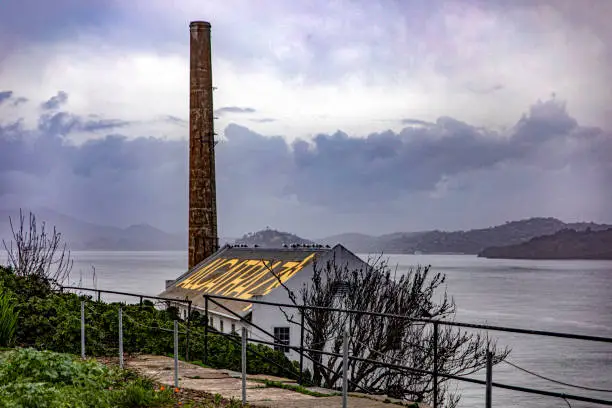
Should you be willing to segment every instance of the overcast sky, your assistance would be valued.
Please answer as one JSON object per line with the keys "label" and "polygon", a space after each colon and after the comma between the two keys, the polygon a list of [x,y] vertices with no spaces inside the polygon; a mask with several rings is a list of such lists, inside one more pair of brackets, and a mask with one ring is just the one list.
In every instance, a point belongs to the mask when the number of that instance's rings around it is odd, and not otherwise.
{"label": "overcast sky", "polygon": [[487,226],[533,216],[553,216],[568,221],[612,222],[612,25],[612,0],[313,1],[153,0],[1,0],[0,5],[0,208],[44,206],[89,221],[120,226],[145,222],[172,232],[187,228],[188,23],[192,20],[206,20],[212,23],[216,121],[219,228],[221,236],[237,236],[269,226],[314,238],[342,232],[380,233],[429,229],[462,229]]}

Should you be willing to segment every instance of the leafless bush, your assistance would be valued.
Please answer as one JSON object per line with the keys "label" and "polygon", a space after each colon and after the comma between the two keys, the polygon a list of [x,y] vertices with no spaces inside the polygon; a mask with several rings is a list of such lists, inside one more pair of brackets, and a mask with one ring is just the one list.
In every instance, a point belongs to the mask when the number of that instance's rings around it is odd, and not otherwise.
{"label": "leafless bush", "polygon": [[[419,266],[399,276],[380,257],[368,261],[368,266],[356,270],[339,264],[333,259],[321,265],[315,263],[313,279],[296,294],[281,282],[293,304],[384,313],[403,317],[395,318],[373,316],[360,313],[341,313],[320,309],[304,309],[305,348],[341,354],[344,326],[350,331],[349,354],[363,360],[349,359],[349,391],[364,389],[370,392],[420,402],[433,403],[433,376],[424,372],[434,369],[433,325],[421,323],[417,319],[453,320],[456,309],[453,299],[449,298],[444,287],[445,275],[431,272],[430,266]],[[466,332],[457,328],[439,324],[437,340],[437,366],[439,374],[468,375],[486,367],[487,351],[494,353],[494,365],[508,356],[509,349],[496,347],[495,341],[482,334]],[[309,358],[314,361],[313,377],[314,383],[334,388],[342,378],[342,358],[312,351],[307,353]],[[460,396],[450,391],[448,378],[438,376],[437,406],[456,406]],[[382,368],[378,362],[408,367],[421,371]],[[338,282],[348,289],[343,296],[338,296]],[[284,312],[290,322],[299,324],[299,318]]]}
{"label": "leafless bush", "polygon": [[33,213],[29,212],[29,223],[20,209],[18,225],[14,225],[13,220],[9,217],[12,239],[8,244],[4,239],[3,244],[8,256],[8,266],[12,268],[16,276],[33,276],[44,280],[56,287],[62,285],[69,277],[73,264],[68,247],[55,227],[49,232],[44,221],[40,223],[40,228],[38,228],[36,217]]}

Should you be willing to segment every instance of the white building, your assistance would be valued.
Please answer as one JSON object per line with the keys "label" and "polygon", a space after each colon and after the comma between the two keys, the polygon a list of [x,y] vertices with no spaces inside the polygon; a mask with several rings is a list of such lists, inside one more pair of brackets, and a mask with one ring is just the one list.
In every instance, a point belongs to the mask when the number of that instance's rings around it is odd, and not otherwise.
{"label": "white building", "polygon": [[[338,267],[346,266],[351,269],[360,269],[366,266],[365,262],[340,244],[332,248],[319,246],[295,246],[284,248],[258,248],[234,246],[226,246],[196,266],[173,282],[168,284],[166,290],[159,295],[163,297],[192,300],[194,309],[203,314],[205,307],[204,294],[223,296],[248,300],[262,300],[275,303],[291,304],[287,289],[299,296],[300,289],[312,281],[314,264],[322,266],[332,261]],[[297,309],[280,309],[280,307],[227,300],[217,300],[226,310],[210,301],[208,307],[210,324],[216,329],[225,333],[239,332],[243,324],[236,315],[243,317],[291,346],[300,347],[300,325],[288,322],[283,310],[299,322],[300,317]],[[263,332],[246,323],[250,339],[258,339],[272,342],[274,340]],[[290,359],[298,360],[299,354],[280,345],[275,348],[285,352]]]}

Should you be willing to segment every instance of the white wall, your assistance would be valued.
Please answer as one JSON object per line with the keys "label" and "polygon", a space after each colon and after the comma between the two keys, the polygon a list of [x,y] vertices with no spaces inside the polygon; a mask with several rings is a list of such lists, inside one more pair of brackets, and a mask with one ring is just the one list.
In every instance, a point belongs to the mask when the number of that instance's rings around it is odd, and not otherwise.
{"label": "white wall", "polygon": [[[292,308],[282,308],[297,324],[289,323],[285,315],[279,307],[273,306],[253,304],[253,311],[252,322],[274,335],[274,327],[290,327],[290,346],[300,347],[300,317],[298,309]],[[342,247],[338,246],[333,250],[326,254],[322,254],[317,257],[318,266],[323,268],[327,260],[335,256],[335,262],[339,267],[348,264],[350,268],[360,268],[364,266],[364,262],[353,254]],[[311,283],[313,274],[313,265],[311,264],[299,272],[286,283],[287,288],[291,290],[298,298],[298,304],[300,301],[300,291],[304,284],[308,285]],[[278,287],[264,297],[257,299],[275,303],[292,304],[286,289],[282,287]],[[274,340],[253,327],[253,333],[261,337],[267,341],[274,341]],[[287,355],[289,359],[299,361],[299,353],[295,351],[291,350]],[[312,365],[308,359],[304,357],[304,369],[309,368],[312,372]]]}
{"label": "white wall", "polygon": [[[299,324],[290,323],[279,307],[273,306],[254,304],[252,308],[252,322],[273,335],[275,327],[289,327],[290,333],[290,345],[300,347],[300,328]],[[296,275],[286,282],[286,286],[298,296],[303,284],[311,282],[313,273],[312,264],[299,271]],[[288,304],[292,303],[285,288],[279,287],[263,297],[254,298],[254,300],[264,300],[268,302]],[[253,327],[252,336],[257,339],[273,342],[275,340],[260,330]],[[283,308],[289,317],[299,323],[300,319],[299,310],[291,308]],[[292,351],[285,354],[292,360],[299,360],[299,353]]]}

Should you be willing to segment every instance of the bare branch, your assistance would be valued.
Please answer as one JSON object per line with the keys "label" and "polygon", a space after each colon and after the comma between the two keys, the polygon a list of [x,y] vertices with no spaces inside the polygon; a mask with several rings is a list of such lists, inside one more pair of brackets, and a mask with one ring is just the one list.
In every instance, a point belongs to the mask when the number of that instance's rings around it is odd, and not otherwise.
{"label": "bare branch", "polygon": [[[318,309],[303,309],[305,326],[305,344],[307,349],[341,353],[343,326],[347,324],[352,335],[349,341],[350,354],[363,359],[396,364],[425,371],[433,371],[433,331],[431,325],[415,322],[414,318],[453,319],[456,309],[454,301],[444,290],[445,275],[431,271],[431,266],[418,266],[403,274],[390,267],[381,255],[370,259],[361,269],[352,269],[345,265],[339,265],[334,258],[321,265],[314,261],[312,281],[296,294],[271,270],[294,304],[356,310],[373,311],[406,317],[402,318],[387,318],[356,313],[346,314]],[[487,336],[480,333],[471,333],[440,325],[438,333],[438,366],[441,373],[467,375],[485,367],[487,350],[493,351],[495,365],[509,354],[509,349],[500,348]],[[351,360],[349,366],[351,384],[349,388],[355,390],[356,384],[373,392],[420,402],[433,402],[433,379],[431,375],[383,368],[377,363]],[[308,356],[323,367],[315,363],[313,369],[313,380],[316,384],[331,388],[337,386],[341,376],[341,358],[310,352]],[[447,379],[438,377],[438,406],[456,407],[460,396],[450,391]],[[336,295],[337,281],[347,284],[350,288],[346,296],[340,297]],[[287,319],[297,324],[291,315],[283,311]]]}
{"label": "bare branch", "polygon": [[8,243],[3,239],[3,245],[7,253],[9,266],[13,269],[16,276],[38,278],[56,287],[62,285],[69,277],[73,264],[69,251],[60,234],[54,227],[51,233],[47,233],[45,222],[40,223],[40,231],[38,228],[35,215],[30,213],[27,225],[23,212],[20,210],[18,227],[13,224],[13,220],[9,217],[9,221],[13,239]]}

